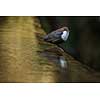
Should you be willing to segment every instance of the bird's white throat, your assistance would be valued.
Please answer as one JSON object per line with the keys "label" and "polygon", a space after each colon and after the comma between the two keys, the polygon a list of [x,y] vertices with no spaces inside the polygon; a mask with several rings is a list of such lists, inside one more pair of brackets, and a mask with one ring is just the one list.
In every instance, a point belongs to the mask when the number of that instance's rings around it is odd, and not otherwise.
{"label": "bird's white throat", "polygon": [[68,31],[63,31],[63,35],[62,33],[61,38],[65,41],[68,39],[69,33]]}

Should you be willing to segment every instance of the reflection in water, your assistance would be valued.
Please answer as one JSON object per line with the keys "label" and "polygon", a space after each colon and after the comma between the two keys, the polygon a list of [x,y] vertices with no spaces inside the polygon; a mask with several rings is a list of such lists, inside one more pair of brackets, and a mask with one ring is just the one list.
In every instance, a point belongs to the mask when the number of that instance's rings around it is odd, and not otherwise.
{"label": "reflection in water", "polygon": [[67,62],[63,56],[60,56],[59,59],[60,65],[62,69],[67,69],[67,65],[68,67]]}
{"label": "reflection in water", "polygon": [[[69,81],[68,78],[67,68],[68,66],[66,61],[64,57],[63,56],[59,56],[57,53],[57,52],[52,51],[54,52],[50,51],[48,50],[50,49],[46,50],[45,50],[38,55],[41,55],[42,58],[46,58],[47,62],[50,62],[47,64],[51,64],[52,65],[53,64],[52,68],[51,66],[49,67],[47,67],[47,69],[46,68],[45,66],[45,70],[46,70],[50,69],[48,70],[51,70],[57,74],[52,78],[54,78],[56,82],[68,82]],[[55,49],[57,49],[56,47]]]}

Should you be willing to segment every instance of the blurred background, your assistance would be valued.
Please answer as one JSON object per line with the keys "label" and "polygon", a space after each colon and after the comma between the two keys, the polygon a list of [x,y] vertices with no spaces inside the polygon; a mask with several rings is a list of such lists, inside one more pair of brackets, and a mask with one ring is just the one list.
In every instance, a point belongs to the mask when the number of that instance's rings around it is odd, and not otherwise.
{"label": "blurred background", "polygon": [[[42,82],[100,82],[100,29],[100,17],[87,17],[55,16],[4,16],[6,17],[1,16],[0,19],[0,82],[37,82],[41,83]],[[65,50],[67,51],[65,52],[70,51],[70,54],[64,52],[58,49],[56,46],[46,42],[43,39],[44,36],[49,33],[64,26],[68,27],[70,31],[70,34],[68,39],[66,42],[62,44]],[[68,63],[67,65],[66,63],[66,70],[61,69],[60,60],[58,59],[62,56],[65,58]],[[75,59],[72,58],[74,57]]]}
{"label": "blurred background", "polygon": [[69,39],[66,43],[65,45],[64,43],[64,47],[69,50],[69,48],[72,48],[73,50],[79,52],[76,55],[76,59],[80,60],[81,62],[86,64],[93,68],[94,69],[98,71],[100,70],[100,18],[99,16],[91,17],[87,16],[83,17],[76,17],[78,16],[74,17],[68,16],[69,17],[65,16],[40,16],[38,17],[43,28],[47,34],[50,32],[55,30],[64,26],[67,26],[68,27],[70,31],[70,35]]}

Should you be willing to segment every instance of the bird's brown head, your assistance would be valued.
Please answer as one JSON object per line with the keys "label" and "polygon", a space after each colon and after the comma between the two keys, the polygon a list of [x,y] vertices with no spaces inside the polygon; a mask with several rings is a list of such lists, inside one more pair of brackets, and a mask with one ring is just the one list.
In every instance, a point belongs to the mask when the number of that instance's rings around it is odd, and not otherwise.
{"label": "bird's brown head", "polygon": [[69,29],[67,27],[63,27],[61,28],[56,30],[48,34],[44,37],[44,41],[55,44],[63,43],[61,42],[67,41],[69,34]]}

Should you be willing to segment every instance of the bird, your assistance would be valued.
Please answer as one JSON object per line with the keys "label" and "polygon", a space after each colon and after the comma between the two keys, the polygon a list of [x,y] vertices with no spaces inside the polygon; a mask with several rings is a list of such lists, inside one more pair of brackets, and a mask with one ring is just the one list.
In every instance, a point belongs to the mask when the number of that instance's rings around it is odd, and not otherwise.
{"label": "bird", "polygon": [[63,42],[67,41],[67,40],[69,36],[69,29],[66,27],[62,27],[64,28],[57,29],[57,30],[50,33],[45,36],[44,39],[46,42],[52,43],[58,45]]}

